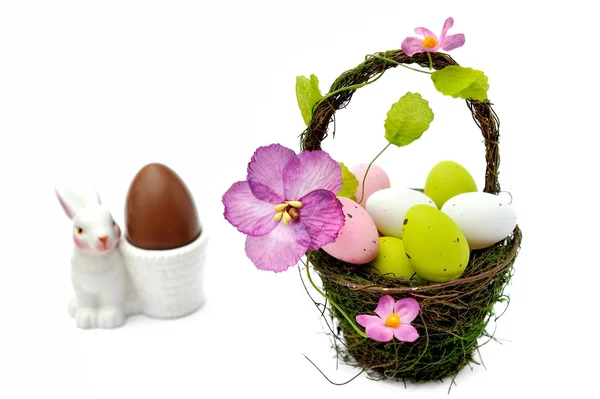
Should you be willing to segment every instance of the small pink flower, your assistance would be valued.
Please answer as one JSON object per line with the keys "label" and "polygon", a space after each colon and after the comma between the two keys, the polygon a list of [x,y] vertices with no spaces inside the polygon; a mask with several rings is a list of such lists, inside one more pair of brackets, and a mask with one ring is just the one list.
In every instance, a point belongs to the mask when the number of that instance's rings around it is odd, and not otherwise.
{"label": "small pink flower", "polygon": [[424,37],[423,39],[415,37],[407,37],[401,45],[402,51],[409,56],[412,56],[417,53],[430,52],[437,52],[440,48],[445,51],[450,51],[462,46],[465,42],[465,38],[464,34],[446,35],[447,31],[453,26],[453,18],[449,17],[445,22],[440,36],[439,38],[429,30],[423,27],[416,28],[414,32]]}
{"label": "small pink flower", "polygon": [[356,318],[357,323],[366,328],[366,334],[372,339],[379,342],[388,342],[394,337],[401,341],[412,342],[419,338],[419,334],[415,328],[410,324],[416,317],[420,311],[420,307],[417,301],[412,298],[404,298],[396,302],[390,295],[384,295],[380,299],[375,312],[378,316],[368,315],[357,315]]}
{"label": "small pink flower", "polygon": [[221,199],[224,205],[224,217],[241,232],[247,235],[245,247],[247,255],[258,269],[281,272],[296,264],[308,249],[315,250],[335,241],[345,221],[341,203],[336,196],[342,185],[341,168],[325,151],[308,151],[297,154],[292,150],[277,144],[256,149],[248,166],[247,180],[234,183]]}

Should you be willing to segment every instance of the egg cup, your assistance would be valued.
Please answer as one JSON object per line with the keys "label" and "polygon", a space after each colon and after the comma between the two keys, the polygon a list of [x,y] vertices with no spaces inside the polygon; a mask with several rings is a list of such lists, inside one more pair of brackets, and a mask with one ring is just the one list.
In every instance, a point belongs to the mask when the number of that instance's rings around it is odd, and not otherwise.
{"label": "egg cup", "polygon": [[141,302],[143,313],[149,317],[169,319],[182,317],[193,313],[201,307],[205,300],[205,295],[203,282],[204,270],[209,238],[207,231],[203,228],[200,236],[189,244],[182,247],[168,250],[149,250],[136,247],[125,239],[119,245],[134,286]]}

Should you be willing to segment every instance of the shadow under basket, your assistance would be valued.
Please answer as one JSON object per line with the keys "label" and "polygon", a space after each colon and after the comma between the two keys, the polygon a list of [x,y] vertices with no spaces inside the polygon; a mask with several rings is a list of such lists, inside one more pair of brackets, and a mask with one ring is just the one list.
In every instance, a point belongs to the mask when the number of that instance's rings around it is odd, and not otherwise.
{"label": "shadow under basket", "polygon": [[[337,260],[321,250],[307,252],[307,259],[320,276],[325,293],[353,321],[358,314],[372,314],[382,296],[390,295],[396,300],[410,296],[418,301],[422,311],[412,323],[421,335],[414,343],[402,342],[395,339],[385,344],[361,336],[338,309],[331,307],[331,314],[339,323],[339,331],[333,331],[338,357],[344,362],[365,370],[372,378],[403,380],[418,382],[432,381],[454,376],[465,366],[474,360],[474,355],[480,344],[491,337],[486,331],[487,322],[498,318],[493,306],[502,301],[508,307],[508,298],[503,292],[512,275],[514,263],[520,248],[522,236],[518,225],[511,236],[491,247],[471,252],[469,264],[460,278],[448,282],[425,284],[383,276],[367,265],[353,265]],[[426,53],[409,57],[399,49],[370,55],[363,63],[341,75],[332,85],[329,92],[334,94],[316,106],[310,123],[301,136],[302,151],[320,150],[336,111],[346,107],[359,85],[369,82],[389,69],[402,64],[417,64],[428,69],[431,63]],[[486,162],[485,186],[483,191],[496,194],[501,191],[498,180],[499,156],[499,121],[489,101],[466,100],[466,104],[484,138]],[[430,53],[433,69],[439,70],[450,65],[458,65],[449,55],[440,53]]]}

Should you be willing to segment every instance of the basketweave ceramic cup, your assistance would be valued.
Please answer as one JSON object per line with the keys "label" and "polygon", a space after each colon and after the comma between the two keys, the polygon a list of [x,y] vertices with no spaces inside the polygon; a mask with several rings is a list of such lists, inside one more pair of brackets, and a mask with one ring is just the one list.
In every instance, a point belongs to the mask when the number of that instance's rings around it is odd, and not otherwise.
{"label": "basketweave ceramic cup", "polygon": [[149,316],[160,318],[174,318],[187,315],[198,309],[204,301],[203,275],[208,243],[208,233],[200,222],[195,201],[189,189],[183,181],[175,172],[165,165],[155,163],[144,166],[136,175],[129,188],[125,208],[125,236],[120,246],[126,266],[141,303],[143,313]]}
{"label": "basketweave ceramic cup", "polygon": [[201,307],[205,301],[204,280],[204,270],[209,238],[207,231],[203,230],[200,236],[191,243],[183,247],[167,250],[149,250],[136,247],[126,239],[122,240],[120,247],[126,266],[140,301],[143,313],[151,317],[164,318],[177,318],[193,313]]}

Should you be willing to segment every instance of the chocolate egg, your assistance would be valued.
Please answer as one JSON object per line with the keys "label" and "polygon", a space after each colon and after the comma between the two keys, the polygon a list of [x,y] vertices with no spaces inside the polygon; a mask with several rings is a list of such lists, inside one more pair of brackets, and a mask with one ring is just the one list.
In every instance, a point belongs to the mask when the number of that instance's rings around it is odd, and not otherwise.
{"label": "chocolate egg", "polygon": [[197,209],[192,195],[183,181],[173,170],[162,164],[152,163],[142,168],[133,179],[127,195],[125,214],[126,239],[133,245],[141,249],[156,250],[165,250],[183,247],[197,239],[201,232]]}

